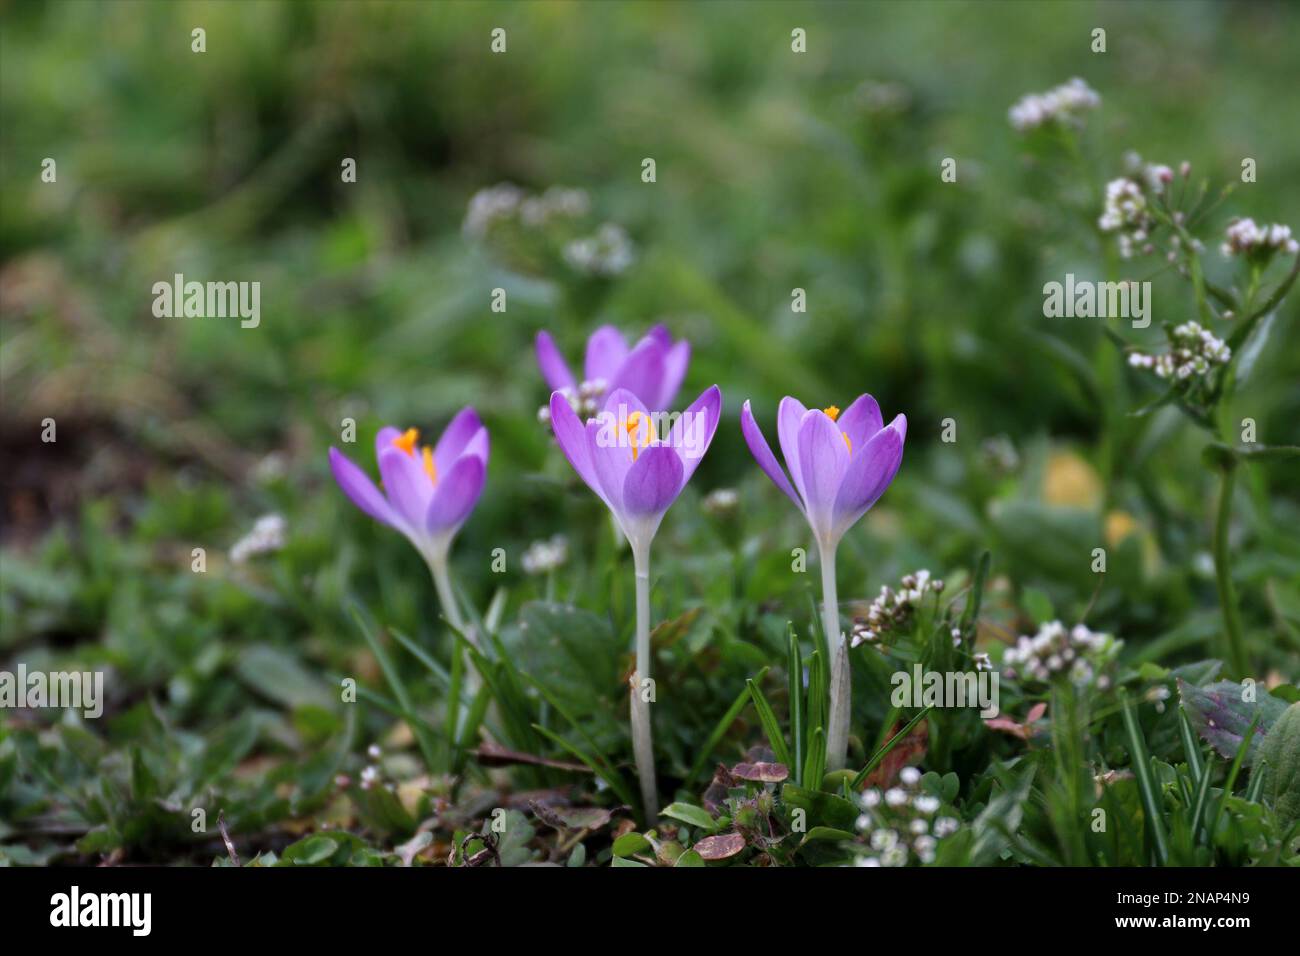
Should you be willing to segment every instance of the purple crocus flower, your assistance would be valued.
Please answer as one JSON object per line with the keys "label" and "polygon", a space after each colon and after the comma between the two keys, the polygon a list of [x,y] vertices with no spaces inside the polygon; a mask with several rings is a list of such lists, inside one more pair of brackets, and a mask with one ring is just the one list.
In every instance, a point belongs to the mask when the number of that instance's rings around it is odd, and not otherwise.
{"label": "purple crocus flower", "polygon": [[447,557],[451,542],[475,506],[483,489],[489,452],[488,432],[473,409],[467,407],[456,415],[433,446],[418,447],[419,432],[415,429],[382,428],[376,438],[375,450],[383,486],[382,492],[364,471],[333,446],[329,451],[330,464],[335,480],[351,501],[370,517],[401,532],[415,546],[431,569],[443,608],[454,627],[464,629],[447,573]]}
{"label": "purple crocus flower", "polygon": [[720,417],[722,396],[716,385],[705,391],[680,417],[652,410],[627,388],[611,391],[598,417],[583,422],[561,390],[553,392],[550,403],[551,426],[562,451],[584,482],[605,502],[633,552],[636,589],[636,670],[630,682],[632,739],[647,822],[652,823],[659,813],[648,702],[653,701],[650,649],[649,555],[651,543],[665,514],[682,491],[710,445]]}
{"label": "purple crocus flower", "polygon": [[[648,548],[666,511],[680,494],[710,445],[720,417],[721,393],[716,385],[705,391],[681,416],[651,411],[628,389],[617,389],[609,395],[600,414],[584,424],[559,390],[552,394],[550,405],[552,428],[563,453],[582,479],[607,505],[635,554]],[[661,425],[672,423],[664,438]]]}
{"label": "purple crocus flower", "polygon": [[671,405],[685,375],[690,357],[690,345],[685,339],[675,341],[664,325],[656,325],[630,349],[623,334],[613,326],[605,325],[593,332],[587,342],[582,381],[578,381],[565,362],[549,333],[542,331],[536,335],[536,355],[542,375],[552,390],[561,392],[573,403],[587,402],[587,410],[594,411],[602,407],[604,396],[620,389],[628,390],[652,411],[663,411]]}
{"label": "purple crocus flower", "polygon": [[742,432],[755,459],[774,484],[794,502],[806,518],[818,544],[823,583],[823,623],[832,675],[831,700],[827,748],[827,767],[840,770],[846,759],[849,722],[849,673],[847,647],[840,627],[835,574],[835,553],[842,536],[875,504],[894,478],[901,463],[907,420],[901,413],[886,427],[876,400],[868,394],[862,394],[841,414],[838,408],[808,409],[793,397],[785,397],[778,408],[778,438],[789,477],[781,467],[753,417],[748,400],[741,412]]}

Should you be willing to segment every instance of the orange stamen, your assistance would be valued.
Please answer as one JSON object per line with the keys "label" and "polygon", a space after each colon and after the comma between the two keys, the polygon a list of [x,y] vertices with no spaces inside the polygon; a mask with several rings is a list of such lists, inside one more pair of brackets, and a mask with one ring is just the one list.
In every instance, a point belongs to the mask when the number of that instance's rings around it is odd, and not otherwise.
{"label": "orange stamen", "polygon": [[832,422],[836,421],[840,413],[840,409],[836,406],[832,405],[822,410],[829,417]]}
{"label": "orange stamen", "polygon": [[422,449],[423,464],[424,470],[430,479],[431,483],[436,484],[437,478],[437,471],[432,449],[425,445]]}
{"label": "orange stamen", "polygon": [[625,428],[629,435],[632,451],[632,458],[634,462],[638,459],[641,444],[648,444],[648,441],[643,441],[640,426],[644,423],[648,431],[649,419],[639,411],[635,411],[627,417]]}
{"label": "orange stamen", "polygon": [[415,446],[419,436],[419,431],[415,428],[408,428],[403,434],[397,437],[392,440],[392,445],[402,451],[409,455],[414,455]]}

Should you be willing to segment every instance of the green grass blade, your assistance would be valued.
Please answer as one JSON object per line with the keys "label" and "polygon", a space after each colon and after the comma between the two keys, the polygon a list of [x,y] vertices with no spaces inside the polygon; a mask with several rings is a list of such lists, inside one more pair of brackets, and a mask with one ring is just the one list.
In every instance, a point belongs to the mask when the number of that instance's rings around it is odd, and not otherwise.
{"label": "green grass blade", "polygon": [[797,785],[806,785],[802,776],[805,752],[804,699],[802,654],[792,622],[788,627],[788,640],[789,644],[787,668],[788,672],[790,727],[793,765],[790,769],[795,776]]}
{"label": "green grass blade", "polygon": [[611,768],[605,766],[553,731],[538,724],[534,724],[533,729],[579,760],[608,785],[620,800],[631,807],[636,805],[619,774]]}
{"label": "green grass blade", "polygon": [[1152,773],[1151,760],[1131,700],[1126,692],[1121,691],[1122,708],[1121,713],[1132,751],[1132,762],[1150,834],[1152,838],[1157,858],[1161,865],[1166,865],[1168,858],[1168,842],[1161,807]]}
{"label": "green grass blade", "polygon": [[776,760],[788,768],[790,764],[790,754],[779,725],[772,709],[753,679],[747,679],[747,686],[753,703]]}
{"label": "green grass blade", "polygon": [[881,762],[896,745],[908,735],[931,710],[932,706],[926,706],[913,717],[900,731],[879,747],[863,768],[854,778],[850,785],[850,789],[855,791],[861,788],[869,775]]}
{"label": "green grass blade", "polygon": [[1193,778],[1200,778],[1202,771],[1201,751],[1194,733],[1183,709],[1180,705],[1177,709],[1181,739],[1189,769]]}
{"label": "green grass blade", "polygon": [[402,718],[409,723],[430,773],[445,769],[437,757],[437,751],[427,723],[417,718],[410,698],[397,670],[390,657],[368,625],[359,606],[354,604],[351,608],[353,618],[379,664],[384,677],[400,707]]}
{"label": "green grass blade", "polygon": [[[1207,760],[1201,773],[1192,810],[1191,823],[1191,834],[1193,842],[1205,818],[1211,779],[1214,763],[1213,754]],[[1206,830],[1207,841],[1211,832],[1207,823]]]}
{"label": "green grass blade", "polygon": [[820,790],[825,772],[826,754],[826,736],[823,727],[817,727],[814,731],[810,740],[805,764],[803,770],[803,777],[806,782],[806,788]]}

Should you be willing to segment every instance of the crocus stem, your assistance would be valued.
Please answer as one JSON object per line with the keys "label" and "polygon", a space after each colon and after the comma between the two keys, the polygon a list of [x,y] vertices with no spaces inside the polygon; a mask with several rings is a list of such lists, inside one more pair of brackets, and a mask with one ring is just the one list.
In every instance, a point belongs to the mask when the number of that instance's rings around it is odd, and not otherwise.
{"label": "crocus stem", "polygon": [[1229,543],[1228,537],[1236,468],[1235,461],[1225,460],[1220,464],[1221,478],[1213,549],[1218,594],[1227,634],[1232,665],[1238,676],[1246,676],[1248,663],[1239,611],[1231,574]]}
{"label": "crocus stem", "polygon": [[826,640],[828,665],[830,672],[830,702],[827,732],[827,769],[832,771],[845,768],[849,726],[851,688],[848,659],[844,648],[839,616],[835,567],[836,545],[821,543],[820,549],[823,595],[823,626]]}
{"label": "crocus stem", "polygon": [[644,698],[645,690],[642,685],[651,675],[649,545],[633,546],[636,590],[636,669],[631,681],[630,692],[630,714],[635,762],[637,766],[647,825],[652,825],[659,815],[649,702]]}
{"label": "crocus stem", "polygon": [[463,633],[472,640],[474,636],[466,633],[463,619],[451,584],[446,554],[436,554],[429,557],[428,563],[443,612],[452,626]]}

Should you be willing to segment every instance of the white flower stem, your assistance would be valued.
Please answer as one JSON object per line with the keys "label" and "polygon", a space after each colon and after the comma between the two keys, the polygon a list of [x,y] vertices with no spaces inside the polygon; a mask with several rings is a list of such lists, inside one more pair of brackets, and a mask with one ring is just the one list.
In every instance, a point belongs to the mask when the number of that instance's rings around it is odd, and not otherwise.
{"label": "white flower stem", "polygon": [[851,686],[848,658],[840,625],[835,567],[836,559],[836,544],[819,542],[823,595],[823,624],[827,648],[827,665],[830,676],[830,703],[827,732],[827,771],[842,770],[846,762],[849,727]]}
{"label": "white flower stem", "polygon": [[446,553],[429,555],[428,563],[439,600],[444,614],[451,625],[472,640],[474,636],[466,632],[464,623],[451,582]]}
{"label": "white flower stem", "polygon": [[637,766],[647,826],[653,825],[659,814],[649,702],[643,698],[643,682],[651,676],[649,544],[633,545],[636,595],[636,669],[632,677],[630,689],[630,715],[635,762]]}

